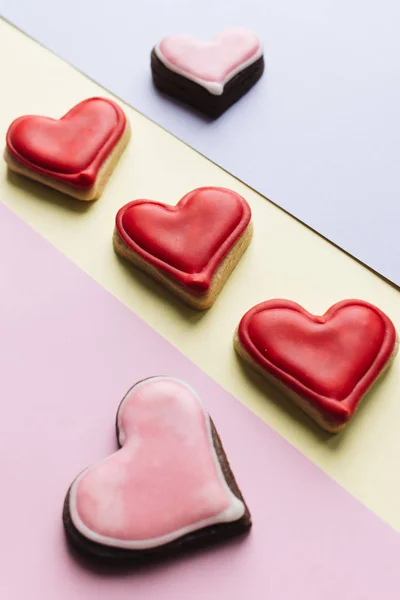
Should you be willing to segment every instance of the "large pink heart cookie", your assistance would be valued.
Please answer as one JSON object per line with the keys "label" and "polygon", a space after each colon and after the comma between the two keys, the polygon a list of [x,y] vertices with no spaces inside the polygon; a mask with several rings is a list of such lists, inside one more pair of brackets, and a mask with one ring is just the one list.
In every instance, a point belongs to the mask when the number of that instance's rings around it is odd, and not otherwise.
{"label": "large pink heart cookie", "polygon": [[191,104],[213,116],[217,116],[251,88],[262,74],[264,65],[262,47],[260,41],[254,32],[241,28],[224,30],[211,41],[200,41],[190,35],[172,35],[165,38],[153,48],[152,61],[153,80],[158,88]]}
{"label": "large pink heart cookie", "polygon": [[104,556],[138,558],[222,538],[247,530],[250,525],[250,516],[231,472],[217,434],[197,395],[188,385],[177,379],[166,377],[154,377],[140,382],[131,388],[120,405],[117,416],[117,432],[120,450],[99,463],[87,469],[74,481],[67,495],[64,512],[64,523],[70,539],[83,551]]}
{"label": "large pink heart cookie", "polygon": [[249,310],[240,321],[235,342],[239,354],[275,383],[284,388],[295,401],[324,428],[333,432],[340,430],[352,417],[361,399],[392,359],[397,351],[396,331],[390,319],[378,308],[362,300],[345,300],[334,305],[322,316],[313,315],[294,302],[277,299],[262,303]]}

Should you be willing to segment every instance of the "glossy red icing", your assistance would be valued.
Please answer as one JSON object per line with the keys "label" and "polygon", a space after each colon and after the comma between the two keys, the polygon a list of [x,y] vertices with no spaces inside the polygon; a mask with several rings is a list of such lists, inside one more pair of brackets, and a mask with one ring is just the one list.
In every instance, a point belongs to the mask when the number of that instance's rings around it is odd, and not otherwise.
{"label": "glossy red icing", "polygon": [[345,300],[334,305],[322,316],[312,315],[294,302],[279,299],[265,302],[254,307],[243,316],[238,329],[239,339],[246,352],[268,373],[314,405],[331,420],[339,424],[347,422],[352,416],[360,400],[379,374],[393,352],[396,341],[396,331],[390,319],[375,306],[360,300]]}
{"label": "glossy red icing", "polygon": [[246,201],[238,194],[230,190],[222,188],[206,187],[191,191],[174,206],[143,200],[136,200],[121,208],[116,217],[116,227],[119,234],[128,246],[147,262],[163,271],[193,293],[201,294],[209,289],[212,277],[222,260],[244,231],[251,219],[251,210]]}
{"label": "glossy red icing", "polygon": [[54,178],[79,188],[90,188],[94,183],[100,168],[122,135],[126,125],[126,117],[120,107],[111,100],[100,98],[89,98],[78,104],[59,120],[38,116],[24,116],[15,120],[8,129],[6,140],[8,151],[22,164],[46,176]]}

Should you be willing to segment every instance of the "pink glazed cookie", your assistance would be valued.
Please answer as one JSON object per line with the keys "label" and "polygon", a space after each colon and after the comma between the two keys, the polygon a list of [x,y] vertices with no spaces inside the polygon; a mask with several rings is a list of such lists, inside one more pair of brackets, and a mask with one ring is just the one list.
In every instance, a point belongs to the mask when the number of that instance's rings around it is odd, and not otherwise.
{"label": "pink glazed cookie", "polygon": [[188,104],[214,118],[219,116],[244,95],[260,78],[264,69],[263,50],[259,39],[251,30],[240,28],[224,30],[211,41],[203,42],[187,35],[172,35],[165,38],[153,48],[151,56],[151,65],[154,84],[159,90]]}
{"label": "pink glazed cookie", "polygon": [[171,554],[192,547],[200,546],[245,532],[251,527],[251,517],[233,475],[215,427],[194,390],[184,382],[170,377],[153,377],[140,381],[131,388],[122,401],[118,410],[116,427],[119,450],[81,473],[72,484],[66,496],[63,519],[67,535],[72,544],[84,554],[109,559],[131,559],[138,560]]}

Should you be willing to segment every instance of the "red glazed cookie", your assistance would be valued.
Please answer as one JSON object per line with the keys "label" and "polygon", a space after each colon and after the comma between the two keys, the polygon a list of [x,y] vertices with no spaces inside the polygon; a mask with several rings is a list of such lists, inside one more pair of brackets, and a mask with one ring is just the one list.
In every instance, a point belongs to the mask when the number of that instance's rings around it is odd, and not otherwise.
{"label": "red glazed cookie", "polygon": [[250,242],[252,234],[251,211],[247,202],[238,194],[225,188],[205,187],[191,191],[174,206],[146,200],[136,200],[121,208],[117,215],[114,236],[114,248],[117,253],[162,282],[190,305],[198,309],[205,309],[212,305],[227,279]]}
{"label": "red glazed cookie", "polygon": [[203,42],[187,35],[172,35],[165,38],[153,48],[151,56],[151,65],[154,84],[159,90],[196,108],[211,117],[217,117],[243,96],[260,78],[264,69],[263,50],[259,39],[253,31],[242,28],[232,28],[222,32],[210,41]]}
{"label": "red glazed cookie", "polygon": [[90,98],[78,104],[59,120],[38,116],[24,116],[15,120],[8,129],[4,157],[10,169],[81,200],[94,200],[99,197],[119,158],[128,143],[130,135],[130,128],[124,112],[114,101],[102,98]]}
{"label": "red glazed cookie", "polygon": [[322,316],[314,316],[293,301],[275,299],[256,305],[242,317],[235,338],[235,348],[242,357],[265,376],[287,392],[292,399],[322,427],[331,432],[337,432],[352,418],[360,401],[371,386],[389,365],[397,352],[398,346],[395,328],[390,319],[379,308],[360,300],[344,300],[334,305]]}
{"label": "red glazed cookie", "polygon": [[200,546],[243,533],[251,527],[251,518],[231,470],[214,425],[194,390],[184,382],[170,377],[152,377],[136,384],[130,389],[120,405],[117,415],[117,436],[120,450],[82,472],[71,485],[64,504],[64,526],[69,539],[76,548],[85,554],[105,558],[140,560],[174,553],[188,548]]}

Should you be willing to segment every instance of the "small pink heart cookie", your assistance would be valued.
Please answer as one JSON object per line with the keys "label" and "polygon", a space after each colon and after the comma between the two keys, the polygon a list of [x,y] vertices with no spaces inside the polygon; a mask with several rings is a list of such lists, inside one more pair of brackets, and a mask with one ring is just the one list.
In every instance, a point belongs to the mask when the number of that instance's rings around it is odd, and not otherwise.
{"label": "small pink heart cookie", "polygon": [[130,389],[120,405],[117,415],[117,435],[120,448],[117,452],[82,472],[69,488],[64,507],[64,525],[70,541],[84,553],[103,557],[139,559],[160,554],[167,554],[192,546],[197,546],[244,532],[251,526],[250,515],[233,475],[215,428],[194,390],[184,382],[170,377],[153,377],[139,382]]}
{"label": "small pink heart cookie", "polygon": [[160,90],[185,102],[213,117],[219,116],[250,89],[262,75],[264,67],[263,50],[259,39],[251,30],[240,28],[224,30],[211,41],[204,42],[187,35],[172,35],[165,38],[152,50],[151,64],[154,83]]}

